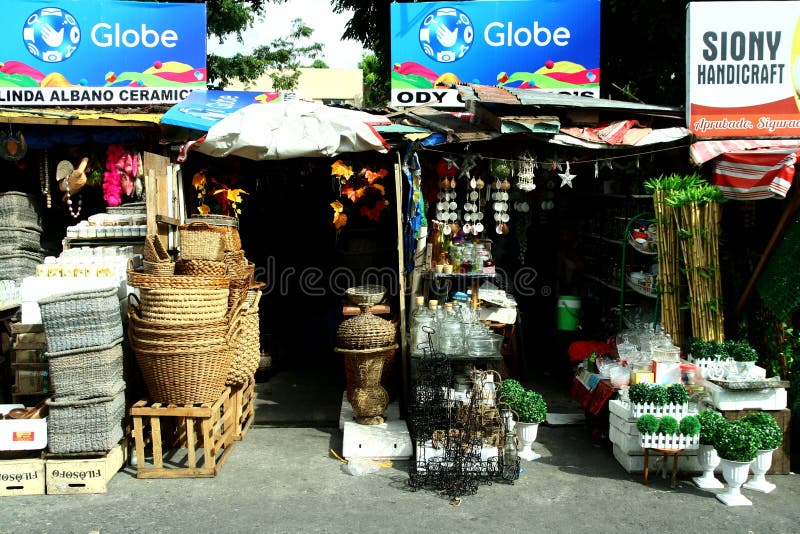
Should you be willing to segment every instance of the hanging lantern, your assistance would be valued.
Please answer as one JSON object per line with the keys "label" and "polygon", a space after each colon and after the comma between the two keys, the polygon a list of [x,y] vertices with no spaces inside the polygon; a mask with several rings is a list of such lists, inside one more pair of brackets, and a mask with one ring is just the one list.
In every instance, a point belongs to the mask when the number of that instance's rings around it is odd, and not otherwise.
{"label": "hanging lantern", "polygon": [[517,188],[524,192],[529,192],[537,188],[534,182],[535,176],[534,171],[536,164],[532,156],[527,151],[521,155],[518,163],[517,182]]}

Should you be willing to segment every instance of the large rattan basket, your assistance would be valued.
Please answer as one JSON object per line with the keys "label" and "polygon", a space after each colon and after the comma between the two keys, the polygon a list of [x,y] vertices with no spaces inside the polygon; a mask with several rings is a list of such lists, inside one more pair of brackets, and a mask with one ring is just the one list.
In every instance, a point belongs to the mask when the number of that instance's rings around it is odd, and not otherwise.
{"label": "large rattan basket", "polygon": [[367,306],[361,308],[363,313],[354,317],[344,320],[340,325],[337,332],[337,346],[344,349],[370,349],[394,344],[396,337],[396,326],[390,321],[381,318],[369,313]]}

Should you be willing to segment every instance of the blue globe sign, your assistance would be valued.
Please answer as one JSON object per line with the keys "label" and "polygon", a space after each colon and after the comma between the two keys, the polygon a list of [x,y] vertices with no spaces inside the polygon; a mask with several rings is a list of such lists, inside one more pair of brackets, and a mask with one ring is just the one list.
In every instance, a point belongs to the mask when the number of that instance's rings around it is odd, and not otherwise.
{"label": "blue globe sign", "polygon": [[432,59],[440,63],[449,63],[459,60],[470,50],[474,37],[474,30],[471,20],[465,13],[458,9],[450,7],[434,9],[422,21],[419,31],[419,42],[425,54]]}
{"label": "blue globe sign", "polygon": [[29,54],[46,63],[57,63],[69,59],[77,49],[80,43],[81,33],[78,23],[74,16],[67,11],[57,7],[45,7],[34,12],[26,19],[23,29],[23,39]]}

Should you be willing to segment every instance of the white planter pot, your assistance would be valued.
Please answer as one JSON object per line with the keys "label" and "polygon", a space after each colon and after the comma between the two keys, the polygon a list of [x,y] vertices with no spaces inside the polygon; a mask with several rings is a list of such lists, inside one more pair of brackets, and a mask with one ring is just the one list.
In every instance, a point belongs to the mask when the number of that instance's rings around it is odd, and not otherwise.
{"label": "white planter pot", "polygon": [[534,452],[532,448],[532,444],[536,439],[538,432],[538,423],[517,422],[514,428],[518,437],[519,447],[518,455],[521,459],[530,461],[535,460],[541,457],[541,455]]}
{"label": "white planter pot", "polygon": [[698,449],[697,457],[698,463],[702,471],[702,475],[692,479],[696,486],[703,489],[720,489],[725,486],[715,477],[714,472],[715,468],[719,465],[720,459],[715,448],[711,445],[701,444]]}
{"label": "white planter pot", "polygon": [[773,453],[775,449],[770,450],[760,450],[751,464],[750,469],[754,475],[742,486],[747,489],[764,493],[768,493],[774,490],[776,485],[765,480],[765,475],[771,466]]}
{"label": "white planter pot", "polygon": [[746,482],[749,474],[750,462],[737,462],[724,459],[721,459],[722,473],[725,480],[728,485],[728,489],[724,492],[720,493],[716,495],[717,499],[729,506],[749,506],[753,503],[741,493],[741,485]]}

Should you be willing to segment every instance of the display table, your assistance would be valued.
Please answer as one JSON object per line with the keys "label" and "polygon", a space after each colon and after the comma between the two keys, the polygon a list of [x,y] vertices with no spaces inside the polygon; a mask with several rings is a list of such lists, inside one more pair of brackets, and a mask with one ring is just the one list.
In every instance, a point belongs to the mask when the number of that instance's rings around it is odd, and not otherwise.
{"label": "display table", "polygon": [[[576,376],[573,380],[570,390],[570,395],[593,415],[598,415],[617,390],[611,383],[609,379],[599,379],[596,383],[585,384]],[[590,389],[590,385],[595,386]]]}

